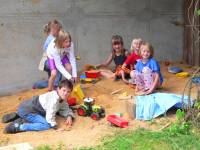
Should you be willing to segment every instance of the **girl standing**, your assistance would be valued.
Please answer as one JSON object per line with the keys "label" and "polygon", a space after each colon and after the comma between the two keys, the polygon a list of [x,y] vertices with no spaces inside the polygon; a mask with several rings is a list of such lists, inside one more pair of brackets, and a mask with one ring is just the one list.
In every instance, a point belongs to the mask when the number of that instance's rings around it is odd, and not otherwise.
{"label": "girl standing", "polygon": [[77,78],[77,73],[76,62],[74,54],[74,46],[72,42],[71,41],[71,37],[70,33],[63,30],[61,30],[55,40],[52,41],[49,45],[47,49],[47,51],[48,63],[50,67],[51,73],[48,83],[48,89],[49,91],[53,90],[53,83],[56,77],[58,70],[66,79],[70,80],[72,80],[75,82]]}
{"label": "girl standing", "polygon": [[[48,63],[46,51],[47,51],[47,46],[48,48],[49,43],[57,37],[60,30],[61,28],[62,30],[62,26],[60,22],[56,20],[52,20],[54,21],[49,21],[48,23],[44,25],[44,32],[47,36],[48,35],[43,46],[43,50],[44,52],[42,57],[40,61],[38,69],[42,71],[46,71],[48,75],[48,79],[50,77],[51,73]],[[34,84],[33,88],[46,88],[48,85],[48,81],[46,80],[41,80],[43,81],[39,81]],[[56,88],[61,80],[62,76],[58,71],[54,84],[54,85]]]}

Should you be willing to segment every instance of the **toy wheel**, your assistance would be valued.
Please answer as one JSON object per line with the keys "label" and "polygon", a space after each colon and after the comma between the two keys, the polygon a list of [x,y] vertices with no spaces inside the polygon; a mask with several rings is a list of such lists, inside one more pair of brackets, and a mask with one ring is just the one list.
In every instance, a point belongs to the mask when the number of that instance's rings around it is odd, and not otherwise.
{"label": "toy wheel", "polygon": [[92,119],[95,120],[99,120],[100,118],[99,114],[95,113],[92,113],[91,116]]}
{"label": "toy wheel", "polygon": [[77,110],[78,115],[82,116],[86,116],[86,109],[83,107],[79,107]]}

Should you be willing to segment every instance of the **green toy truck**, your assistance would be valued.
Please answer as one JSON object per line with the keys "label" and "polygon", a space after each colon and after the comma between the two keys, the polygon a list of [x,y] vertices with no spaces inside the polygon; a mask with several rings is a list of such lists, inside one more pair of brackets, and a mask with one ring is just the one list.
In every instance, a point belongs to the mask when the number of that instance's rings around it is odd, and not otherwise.
{"label": "green toy truck", "polygon": [[78,115],[83,116],[89,116],[94,120],[99,120],[100,118],[104,118],[105,116],[105,109],[100,106],[94,105],[94,99],[90,98],[85,98],[84,100],[84,104],[80,105],[78,109],[77,110]]}

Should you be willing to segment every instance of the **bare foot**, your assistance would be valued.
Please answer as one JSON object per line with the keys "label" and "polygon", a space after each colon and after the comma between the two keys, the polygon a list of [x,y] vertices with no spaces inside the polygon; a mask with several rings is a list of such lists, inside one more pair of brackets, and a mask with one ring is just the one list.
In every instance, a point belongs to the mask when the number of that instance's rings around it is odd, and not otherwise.
{"label": "bare foot", "polygon": [[135,95],[142,96],[142,95],[146,95],[146,92],[144,91],[135,91]]}

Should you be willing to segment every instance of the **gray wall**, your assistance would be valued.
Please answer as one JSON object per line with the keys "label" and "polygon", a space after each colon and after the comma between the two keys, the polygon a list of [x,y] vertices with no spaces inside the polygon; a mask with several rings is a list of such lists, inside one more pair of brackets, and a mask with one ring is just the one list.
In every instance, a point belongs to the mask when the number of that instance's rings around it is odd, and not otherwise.
{"label": "gray wall", "polygon": [[0,95],[7,94],[20,90],[30,88],[33,82],[46,77],[44,73],[40,72],[37,68],[42,52],[42,45],[45,39],[42,29],[43,25],[52,19],[60,20],[63,24],[65,29],[69,31],[72,35],[73,40],[76,46],[75,53],[81,56],[81,60],[77,62],[79,70],[85,63],[98,63],[106,59],[111,49],[111,45],[110,41],[113,34],[120,34],[124,39],[125,47],[129,49],[132,38],[140,37],[145,40],[151,42],[155,48],[155,57],[159,60],[167,59],[176,61],[180,61],[182,57],[182,39],[183,29],[172,24],[171,21],[182,21],[182,0],[1,0],[0,11],[0,66],[1,70],[0,77]]}

